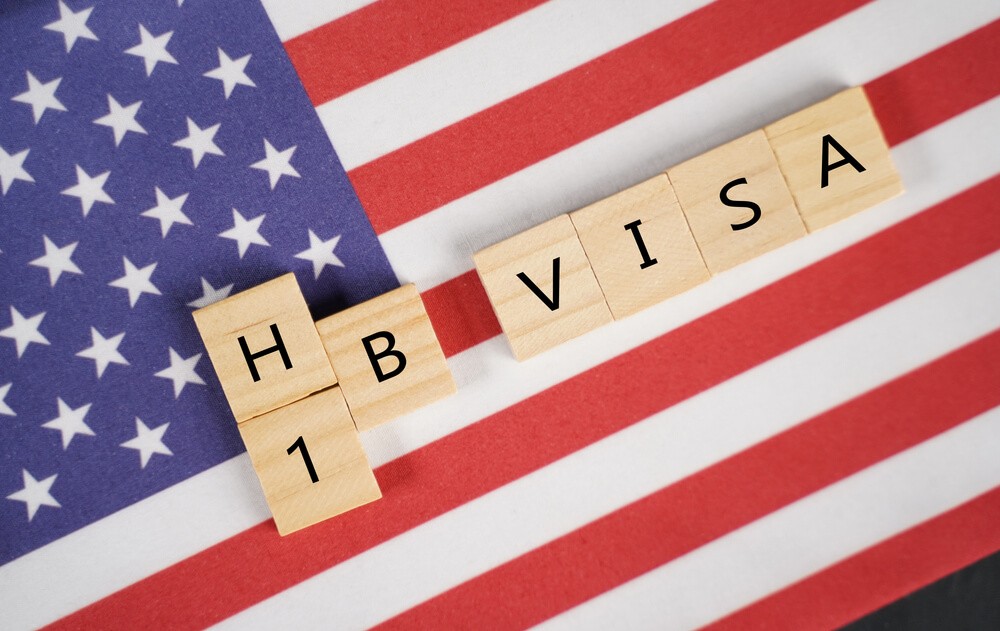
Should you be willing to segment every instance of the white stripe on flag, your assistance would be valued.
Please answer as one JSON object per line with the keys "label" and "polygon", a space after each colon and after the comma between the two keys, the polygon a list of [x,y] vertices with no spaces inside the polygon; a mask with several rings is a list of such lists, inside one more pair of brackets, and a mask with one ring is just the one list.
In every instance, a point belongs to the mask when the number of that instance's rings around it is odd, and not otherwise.
{"label": "white stripe on flag", "polygon": [[654,30],[706,4],[709,0],[625,0],[614,3],[572,0],[553,0],[316,108],[345,168],[350,170],[545,81]]}
{"label": "white stripe on flag", "polygon": [[[279,37],[283,42],[337,19],[374,2],[374,0],[261,0],[264,7],[275,28]],[[331,60],[331,64],[335,65],[337,60]]]}
{"label": "white stripe on flag", "polygon": [[773,513],[535,627],[549,631],[561,629],[691,629],[705,625],[888,538],[947,511],[1000,485],[1000,406]]}
{"label": "white stripe on flag", "polygon": [[[887,225],[911,215],[1000,172],[1000,156],[992,139],[1000,136],[1000,101],[999,97],[934,128],[897,147],[892,154],[909,186],[906,195],[744,264],[696,288],[618,324],[612,324],[521,365],[513,361],[501,336],[448,360],[460,388],[455,396],[360,435],[373,466],[378,466],[448,434],[756,290]],[[0,605],[13,626],[34,628],[53,621],[269,518],[269,514],[245,453],[0,567]],[[46,608],[36,607],[34,597],[43,583],[47,595]],[[51,568],[58,566],[73,570],[52,575]]]}
{"label": "white stripe on flag", "polygon": [[[272,628],[285,625],[319,629],[332,620],[341,628],[365,628],[389,618],[444,591],[850,399],[1000,327],[1000,306],[993,289],[1000,270],[1000,253],[995,253],[751,370],[423,524],[342,563],[223,622],[221,628]],[[733,402],[740,402],[741,418],[734,420]]]}
{"label": "white stripe on flag", "polygon": [[[403,282],[415,282],[423,291],[472,268],[471,254],[563,212],[568,212],[619,191],[647,177],[821,99],[841,87],[864,83],[1000,17],[1000,3],[918,3],[893,1],[873,3],[698,88],[558,154],[381,235],[381,241],[394,270]],[[343,151],[343,139],[334,135],[334,146]]]}

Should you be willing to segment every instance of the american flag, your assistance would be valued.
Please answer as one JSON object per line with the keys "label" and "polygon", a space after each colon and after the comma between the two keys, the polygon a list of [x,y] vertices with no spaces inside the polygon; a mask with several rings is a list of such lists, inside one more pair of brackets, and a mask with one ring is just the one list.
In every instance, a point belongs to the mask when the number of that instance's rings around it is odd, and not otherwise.
{"label": "american flag", "polygon": [[[260,627],[551,628],[831,627],[843,624],[1000,548],[1000,150],[1000,6],[994,2],[705,0],[660,1],[286,0],[102,2],[9,2],[0,13],[0,453],[0,615],[10,628]],[[852,85],[865,85],[908,191],[902,196],[735,268],[680,296],[523,363],[514,362],[472,267],[472,252],[606,196]],[[190,317],[191,308],[294,270],[317,317],[411,281],[420,289],[460,389],[455,396],[361,435],[384,499],[285,538],[278,536]]]}

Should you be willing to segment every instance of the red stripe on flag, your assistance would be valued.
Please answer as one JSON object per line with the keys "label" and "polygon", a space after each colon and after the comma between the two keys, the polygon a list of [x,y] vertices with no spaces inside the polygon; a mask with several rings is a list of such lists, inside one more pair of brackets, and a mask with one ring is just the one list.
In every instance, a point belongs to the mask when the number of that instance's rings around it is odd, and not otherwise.
{"label": "red stripe on flag", "polygon": [[784,0],[720,0],[585,64],[400,149],[352,170],[349,175],[377,233],[382,233],[559,152],[750,61],[866,3],[862,0],[832,0],[820,3],[790,3]]}
{"label": "red stripe on flag", "polygon": [[1000,488],[996,488],[962,505],[868,549],[727,617],[708,627],[714,631],[729,629],[827,629],[839,627],[984,557],[1000,549]]}
{"label": "red stripe on flag", "polygon": [[1000,191],[1000,175],[922,213],[637,348],[376,469],[376,475],[384,493],[383,499],[288,537],[278,537],[270,520],[239,534],[54,623],[55,628],[164,626],[190,628],[213,624],[368,549],[774,357],[901,296],[1000,248],[1000,214],[991,212]]}
{"label": "red stripe on flag", "polygon": [[474,269],[449,280],[421,294],[429,318],[432,322],[445,355],[449,357],[485,341],[501,333],[501,328],[477,273]]}
{"label": "red stripe on flag", "polygon": [[[883,126],[890,145],[894,145],[1000,94],[1000,73],[990,73],[984,78],[982,66],[973,60],[1000,58],[1000,20],[929,53],[906,65],[892,71],[866,85],[869,96]],[[475,271],[470,271],[437,286],[423,295],[429,314],[442,341],[447,356],[462,351],[501,333],[501,329]]]}
{"label": "red stripe on flag", "polygon": [[869,83],[866,87],[870,100],[890,145],[896,145],[962,112],[988,100],[1000,93],[1000,75],[995,62],[1000,59],[1000,20],[993,22],[906,65],[896,69]]}
{"label": "red stripe on flag", "polygon": [[381,0],[285,42],[284,46],[313,104],[319,105],[391,73],[490,28],[540,4],[543,0],[506,0],[502,2],[483,0]]}
{"label": "red stripe on flag", "polygon": [[591,523],[435,597],[387,622],[384,628],[470,628],[488,610],[493,628],[525,628],[539,623],[656,568],[719,537],[980,414],[1000,404],[1000,330],[946,356]]}

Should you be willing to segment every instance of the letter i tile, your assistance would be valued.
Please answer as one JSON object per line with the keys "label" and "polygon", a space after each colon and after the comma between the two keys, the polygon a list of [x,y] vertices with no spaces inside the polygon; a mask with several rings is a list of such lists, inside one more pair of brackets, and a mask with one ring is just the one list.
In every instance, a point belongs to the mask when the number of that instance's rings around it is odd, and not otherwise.
{"label": "letter i tile", "polygon": [[708,280],[710,276],[666,175],[662,174],[570,214],[572,220],[615,319],[626,317]]}

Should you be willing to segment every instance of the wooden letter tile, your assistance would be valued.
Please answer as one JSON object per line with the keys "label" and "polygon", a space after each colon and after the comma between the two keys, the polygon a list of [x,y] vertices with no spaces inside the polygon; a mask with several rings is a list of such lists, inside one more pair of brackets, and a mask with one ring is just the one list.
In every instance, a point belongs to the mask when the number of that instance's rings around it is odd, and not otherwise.
{"label": "wooden letter tile", "polygon": [[381,494],[360,442],[349,411],[339,387],[336,386],[239,424],[239,429],[273,515],[280,534],[284,535],[380,498]]}
{"label": "wooden letter tile", "polygon": [[571,220],[566,214],[549,221],[476,253],[473,258],[480,278],[516,358],[521,361],[612,321],[612,317]]}
{"label": "wooden letter tile", "polygon": [[777,158],[779,165],[809,231],[819,229],[902,193],[902,181],[892,162],[888,147],[863,88],[852,88],[767,126],[764,130]]}
{"label": "wooden letter tile", "polygon": [[707,280],[710,276],[668,179],[664,173],[626,190],[569,214],[612,313],[616,319],[624,318]]}
{"label": "wooden letter tile", "polygon": [[236,420],[240,422],[280,407],[335,384],[336,380],[317,333],[309,311],[293,274],[288,274],[193,312],[194,318]]}
{"label": "wooden letter tile", "polygon": [[454,393],[456,386],[418,291],[411,283],[315,323],[359,431],[366,430]]}
{"label": "wooden letter tile", "polygon": [[669,169],[667,173],[709,270],[716,274],[803,236],[805,229],[763,131],[759,130]]}

